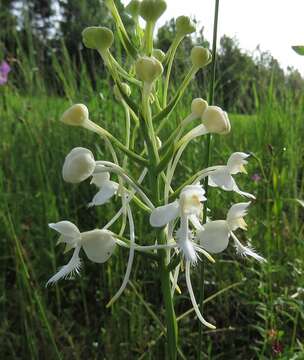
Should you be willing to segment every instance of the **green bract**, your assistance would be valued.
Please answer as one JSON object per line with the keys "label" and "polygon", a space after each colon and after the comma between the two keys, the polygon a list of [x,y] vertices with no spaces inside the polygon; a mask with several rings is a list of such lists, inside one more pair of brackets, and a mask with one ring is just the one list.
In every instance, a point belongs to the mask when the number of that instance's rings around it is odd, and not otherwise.
{"label": "green bract", "polygon": [[165,54],[161,49],[154,49],[152,54],[154,58],[156,58],[158,61],[163,62],[164,59],[166,55]]}
{"label": "green bract", "polygon": [[151,22],[155,23],[165,11],[167,7],[166,1],[162,0],[143,0],[140,4],[139,10],[139,14],[142,18],[148,22]]}
{"label": "green bract", "polygon": [[105,27],[86,27],[82,32],[82,39],[84,44],[87,48],[99,50],[105,50],[109,48],[112,44],[114,40],[114,36],[112,31],[109,29]]}
{"label": "green bract", "polygon": [[143,56],[138,59],[135,65],[136,73],[137,77],[141,80],[148,83],[152,83],[154,80],[162,74],[163,70],[162,64],[156,58],[152,57]]}
{"label": "green bract", "polygon": [[196,29],[194,24],[189,17],[185,16],[179,16],[176,20],[176,30],[178,35],[183,36],[193,33]]}
{"label": "green bract", "polygon": [[[123,83],[122,82],[121,87],[125,94],[126,95],[129,97],[131,94],[131,90],[128,84],[127,83]],[[117,85],[115,85],[113,89],[114,94],[117,100],[120,101],[123,99],[120,91]]]}
{"label": "green bract", "polygon": [[194,46],[191,52],[191,60],[194,66],[198,68],[201,68],[207,65],[211,60],[211,54],[208,49],[205,48],[201,46]]}

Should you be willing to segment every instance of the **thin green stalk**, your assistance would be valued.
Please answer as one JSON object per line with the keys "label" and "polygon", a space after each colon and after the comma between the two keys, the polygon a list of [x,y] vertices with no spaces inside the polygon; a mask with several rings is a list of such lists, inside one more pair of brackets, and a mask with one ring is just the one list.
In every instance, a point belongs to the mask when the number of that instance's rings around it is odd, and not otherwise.
{"label": "thin green stalk", "polygon": [[163,107],[166,107],[167,103],[167,99],[169,82],[172,68],[173,62],[177,48],[180,43],[182,39],[181,37],[176,37],[173,42],[172,46],[172,50],[170,52],[168,66],[166,74],[165,82],[164,86],[163,99]]}
{"label": "thin green stalk", "polygon": [[172,300],[171,294],[170,273],[167,268],[166,261],[166,252],[165,250],[161,260],[159,263],[160,269],[160,275],[163,297],[165,305],[166,320],[167,330],[167,340],[168,360],[176,360],[177,356],[177,347],[178,331],[176,317],[174,309],[173,298]]}
{"label": "thin green stalk", "polygon": [[145,32],[145,52],[147,56],[151,56],[152,55],[153,47],[153,35],[155,23],[153,22],[147,22]]}
{"label": "thin green stalk", "polygon": [[170,113],[173,111],[177,104],[180,99],[184,93],[190,82],[193,78],[196,73],[199,69],[195,67],[192,65],[189,71],[185,77],[182,83],[178,89],[175,96],[166,107],[153,118],[153,122],[157,122],[158,120],[162,120],[156,131],[156,134],[158,134],[164,126],[168,120]]}
{"label": "thin green stalk", "polygon": [[[214,100],[214,93],[216,62],[216,50],[218,21],[219,5],[219,0],[216,0],[215,3],[214,17],[213,32],[212,55],[211,71],[211,75],[209,91],[209,96],[208,101],[211,106]],[[199,304],[201,312],[203,312],[204,290],[205,265],[205,261],[200,262],[200,284],[201,282],[199,297]],[[211,134],[207,135],[205,166],[206,168],[210,166],[209,165],[211,160]],[[197,359],[201,360],[202,352],[203,339],[202,338],[202,323],[199,323],[199,329],[198,350]],[[204,203],[203,222],[204,224],[207,218],[207,202]],[[208,188],[208,178],[207,176],[204,182],[204,186],[207,196]]]}

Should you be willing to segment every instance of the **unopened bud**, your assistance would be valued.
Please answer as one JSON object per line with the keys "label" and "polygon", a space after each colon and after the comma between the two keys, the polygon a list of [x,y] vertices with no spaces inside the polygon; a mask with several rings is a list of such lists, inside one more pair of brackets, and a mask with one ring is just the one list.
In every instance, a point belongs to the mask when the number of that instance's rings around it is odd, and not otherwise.
{"label": "unopened bud", "polygon": [[140,1],[138,0],[131,0],[127,6],[126,7],[126,12],[130,14],[131,16],[135,18],[138,17],[140,8]]}
{"label": "unopened bud", "polygon": [[207,129],[211,133],[226,134],[230,132],[231,128],[230,122],[227,113],[220,108],[221,107],[213,106],[208,106],[204,113],[202,117],[202,122]]}
{"label": "unopened bud", "polygon": [[162,64],[156,58],[152,57],[143,56],[138,59],[135,65],[136,73],[137,77],[141,80],[148,83],[151,83],[158,77],[162,74],[163,70]]}
{"label": "unopened bud", "polygon": [[60,120],[64,123],[73,126],[83,126],[89,119],[89,112],[87,107],[83,104],[74,104],[68,109],[64,112]]}
{"label": "unopened bud", "polygon": [[196,46],[192,48],[191,55],[192,64],[197,68],[202,68],[208,64],[211,60],[211,54],[208,49],[205,48],[200,46]]}
{"label": "unopened bud", "polygon": [[178,35],[183,36],[193,33],[196,29],[194,24],[189,17],[185,16],[179,16],[176,20],[176,31]]}
{"label": "unopened bud", "polygon": [[[114,85],[113,91],[116,98],[119,101],[123,100],[123,98],[121,94],[120,90],[117,85]],[[131,90],[128,84],[126,83],[122,83],[121,86],[123,90],[125,95],[129,97],[131,94]]]}
{"label": "unopened bud", "polygon": [[202,99],[203,98],[196,98],[192,101],[191,108],[192,112],[195,116],[200,117],[202,116],[206,109],[207,109],[208,105],[207,101]]}
{"label": "unopened bud", "polygon": [[63,167],[62,172],[63,178],[66,182],[73,183],[79,183],[85,180],[93,174],[95,167],[95,162],[94,157],[91,151],[85,148],[79,147],[75,147],[77,148],[72,149],[70,153],[66,156]]}
{"label": "unopened bud", "polygon": [[144,0],[140,3],[139,12],[140,16],[147,22],[150,22],[155,23],[165,11],[167,7],[166,1],[162,0]]}
{"label": "unopened bud", "polygon": [[156,58],[156,59],[162,63],[166,55],[165,54],[161,49],[153,49],[152,56]]}
{"label": "unopened bud", "polygon": [[82,39],[84,44],[87,48],[99,50],[105,50],[109,48],[112,44],[114,40],[114,36],[112,31],[109,29],[105,27],[86,27],[82,32]]}

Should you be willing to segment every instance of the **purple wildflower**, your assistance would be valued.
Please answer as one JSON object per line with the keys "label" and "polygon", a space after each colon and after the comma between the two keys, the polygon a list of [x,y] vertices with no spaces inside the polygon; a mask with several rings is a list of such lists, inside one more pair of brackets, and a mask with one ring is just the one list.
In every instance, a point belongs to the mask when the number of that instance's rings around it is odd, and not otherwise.
{"label": "purple wildflower", "polygon": [[257,173],[256,173],[252,175],[251,178],[254,182],[258,182],[262,179],[260,175]]}
{"label": "purple wildflower", "polygon": [[4,85],[8,80],[8,74],[11,70],[11,68],[9,64],[5,61],[2,61],[0,65],[0,85]]}

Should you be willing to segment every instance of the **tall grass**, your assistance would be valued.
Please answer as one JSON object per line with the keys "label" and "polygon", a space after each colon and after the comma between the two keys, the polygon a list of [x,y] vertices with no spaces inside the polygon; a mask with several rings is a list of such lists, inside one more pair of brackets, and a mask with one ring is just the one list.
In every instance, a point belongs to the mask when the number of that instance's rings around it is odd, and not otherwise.
{"label": "tall grass", "polygon": [[[106,148],[93,134],[65,127],[57,120],[71,102],[86,102],[94,120],[123,138],[123,112],[113,100],[112,91],[107,79],[98,82],[94,91],[85,64],[77,69],[62,43],[62,57],[53,56],[53,76],[62,84],[64,96],[51,95],[43,73],[43,66],[36,63],[35,57],[19,47],[19,74],[14,84],[22,84],[18,88],[11,83],[1,89],[0,199],[1,207],[0,245],[1,249],[0,275],[1,293],[1,314],[0,341],[3,359],[163,359],[164,330],[161,297],[153,264],[147,264],[138,256],[132,272],[132,281],[124,295],[111,311],[104,306],[120,285],[126,263],[127,253],[119,253],[108,263],[99,267],[86,261],[80,277],[45,290],[45,282],[58,266],[68,260],[55,247],[56,238],[47,228],[48,223],[67,218],[78,224],[82,231],[105,224],[115,209],[117,204],[108,204],[98,209],[88,210],[86,206],[95,191],[84,184],[72,187],[63,182],[60,173],[64,156],[75,146],[89,147],[101,158],[108,158]],[[204,348],[205,359],[303,359],[304,347],[303,273],[304,269],[303,221],[304,211],[294,199],[303,199],[304,184],[303,169],[304,100],[296,104],[290,94],[286,94],[286,101],[279,103],[273,96],[273,85],[270,81],[268,92],[256,101],[256,114],[251,116],[230,114],[234,130],[229,136],[214,138],[212,158],[213,164],[224,164],[232,151],[253,152],[253,157],[248,168],[250,176],[257,173],[261,178],[258,182],[252,180],[249,191],[257,195],[257,201],[251,206],[247,235],[252,241],[252,245],[268,259],[268,264],[262,267],[253,263],[245,267],[245,260],[235,261],[230,251],[218,257],[216,265],[205,269],[205,315],[212,321],[217,320],[217,331],[205,331]],[[183,281],[176,305],[180,323],[180,358],[195,359],[198,329],[198,325],[184,292],[186,288]],[[178,168],[183,178],[201,167],[206,152],[202,146],[192,146],[186,151]],[[211,190],[209,196],[217,213],[213,213],[215,218],[223,218],[230,204],[231,195],[221,193],[214,196],[216,190]],[[187,106],[179,106],[171,128],[190,111]],[[137,223],[139,241],[150,232],[147,225]],[[192,94],[186,94],[184,104],[189,104],[192,98],[201,94],[199,87],[194,86]],[[201,285],[198,270],[195,282],[197,291]]]}

